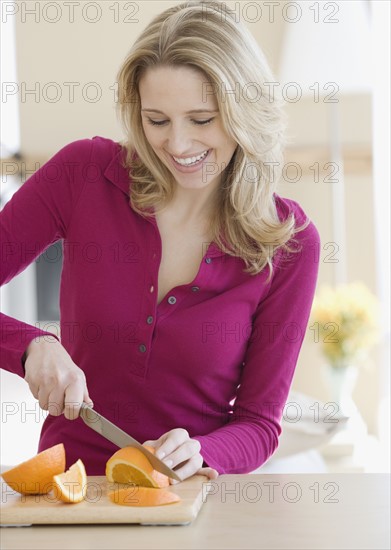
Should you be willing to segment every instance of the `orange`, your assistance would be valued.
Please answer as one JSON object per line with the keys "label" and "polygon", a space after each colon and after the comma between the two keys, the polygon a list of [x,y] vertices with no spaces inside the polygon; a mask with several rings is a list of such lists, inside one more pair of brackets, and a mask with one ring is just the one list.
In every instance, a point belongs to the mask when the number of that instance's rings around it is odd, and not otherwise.
{"label": "orange", "polygon": [[115,490],[109,493],[108,496],[113,503],[126,506],[157,506],[171,504],[181,501],[181,498],[176,494],[164,488],[153,488],[136,486],[138,487],[132,487]]}
{"label": "orange", "polygon": [[[161,488],[169,486],[169,478],[165,475],[155,470],[149,461],[141,451],[137,448],[128,446],[120,449],[106,462],[106,476],[109,482],[123,483],[152,488]],[[145,448],[154,454],[156,450],[152,447],[145,444]]]}
{"label": "orange", "polygon": [[54,492],[59,500],[68,503],[76,503],[81,502],[84,498],[87,482],[87,476],[83,462],[79,458],[66,472],[53,476]]}
{"label": "orange", "polygon": [[34,457],[3,473],[1,475],[5,482],[14,490],[22,494],[47,494],[52,488],[53,477],[59,473],[64,472],[66,463],[64,445],[61,443],[39,453]]}

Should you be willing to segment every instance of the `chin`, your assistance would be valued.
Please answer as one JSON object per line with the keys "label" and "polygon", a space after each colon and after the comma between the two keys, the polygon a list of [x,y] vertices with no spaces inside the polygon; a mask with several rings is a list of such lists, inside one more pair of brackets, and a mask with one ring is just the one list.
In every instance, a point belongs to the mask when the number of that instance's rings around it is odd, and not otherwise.
{"label": "chin", "polygon": [[209,186],[210,182],[205,183],[205,182],[200,181],[198,182],[194,181],[186,182],[188,181],[182,182],[177,180],[176,178],[176,182],[178,186],[184,189],[192,189],[196,190],[197,189],[201,189],[205,188]]}

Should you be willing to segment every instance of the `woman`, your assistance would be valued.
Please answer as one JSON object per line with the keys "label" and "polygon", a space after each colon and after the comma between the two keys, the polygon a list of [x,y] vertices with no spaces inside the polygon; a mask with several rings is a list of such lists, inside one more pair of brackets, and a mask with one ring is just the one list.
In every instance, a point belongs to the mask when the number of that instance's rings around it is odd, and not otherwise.
{"label": "woman", "polygon": [[2,260],[2,283],[7,282],[34,259],[21,251],[35,249],[35,258],[57,239],[63,239],[63,267],[60,292],[61,338],[3,315],[2,367],[25,378],[42,409],[50,411],[41,431],[39,452],[61,441],[66,445],[67,467],[81,457],[89,475],[104,475],[105,463],[117,448],[85,426],[78,416],[81,402],[94,403],[95,409],[142,442],[149,442],[183,480],[198,472],[213,478],[222,473],[249,473],[261,465],[275,452],[281,430],[280,423],[307,325],[318,273],[314,250],[319,244],[319,233],[297,202],[280,197],[275,191],[282,170],[285,121],[280,101],[264,83],[275,80],[252,35],[223,3],[190,1],[169,9],[157,16],[137,39],[118,74],[119,92],[118,111],[127,136],[121,144],[99,136],[69,143],[28,180],[5,207],[0,218],[4,242],[10,244]]}

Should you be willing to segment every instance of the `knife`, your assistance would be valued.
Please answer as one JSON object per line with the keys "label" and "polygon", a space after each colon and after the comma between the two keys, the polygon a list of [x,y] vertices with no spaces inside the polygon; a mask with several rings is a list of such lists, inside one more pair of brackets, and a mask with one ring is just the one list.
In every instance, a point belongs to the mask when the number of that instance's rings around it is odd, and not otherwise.
{"label": "knife", "polygon": [[84,422],[88,426],[116,445],[121,448],[128,446],[134,447],[140,450],[150,462],[154,469],[178,481],[182,481],[177,474],[158,458],[135,439],[91,408],[86,403],[82,403],[80,411],[80,415]]}

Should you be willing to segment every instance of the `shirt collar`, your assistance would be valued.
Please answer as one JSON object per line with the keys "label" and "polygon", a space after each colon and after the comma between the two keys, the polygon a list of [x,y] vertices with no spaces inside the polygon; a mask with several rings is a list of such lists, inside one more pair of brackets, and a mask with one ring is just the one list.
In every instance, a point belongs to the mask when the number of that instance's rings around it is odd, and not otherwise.
{"label": "shirt collar", "polygon": [[105,169],[104,176],[108,179],[115,185],[121,189],[124,193],[130,196],[130,189],[129,191],[130,181],[129,176],[126,168],[122,164],[126,157],[126,149],[120,148],[117,152],[113,157],[109,164]]}

